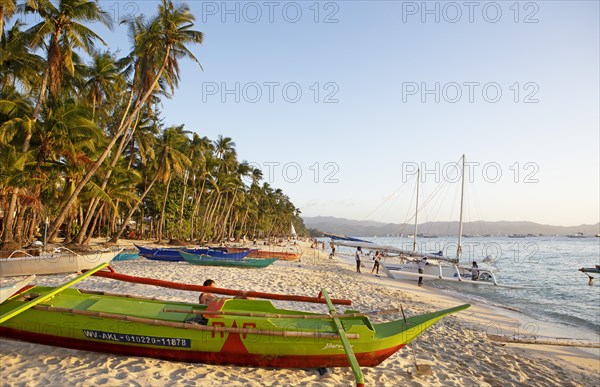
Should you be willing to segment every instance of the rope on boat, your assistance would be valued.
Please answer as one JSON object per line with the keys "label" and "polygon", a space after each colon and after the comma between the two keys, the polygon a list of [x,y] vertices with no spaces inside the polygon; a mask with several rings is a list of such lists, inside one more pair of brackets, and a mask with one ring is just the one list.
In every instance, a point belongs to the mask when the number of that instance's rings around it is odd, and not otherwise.
{"label": "rope on boat", "polygon": [[[244,334],[264,335],[269,336],[297,337],[335,339],[339,339],[340,335],[335,332],[286,331],[272,330],[262,330],[247,328],[199,325],[190,323],[165,321],[153,319],[103,312],[94,312],[92,311],[37,305],[33,309],[59,313],[67,313],[98,318],[112,319],[158,326],[163,326],[184,329],[189,329],[212,332],[220,332]],[[359,334],[347,334],[348,339],[359,339]]]}

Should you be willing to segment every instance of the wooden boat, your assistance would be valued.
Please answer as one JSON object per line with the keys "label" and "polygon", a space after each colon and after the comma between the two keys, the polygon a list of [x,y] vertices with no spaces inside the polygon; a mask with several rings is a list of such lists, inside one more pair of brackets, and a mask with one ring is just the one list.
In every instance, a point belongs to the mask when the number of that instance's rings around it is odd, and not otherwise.
{"label": "wooden boat", "polygon": [[274,251],[257,250],[253,250],[248,256],[248,258],[256,258],[260,259],[271,258],[277,258],[282,260],[291,261],[299,260],[303,253],[280,252]]}
{"label": "wooden boat", "polygon": [[11,257],[4,259],[0,259],[0,276],[21,276],[35,274],[39,275],[75,272],[79,272],[90,269],[101,263],[108,262],[123,250],[101,251],[85,254],[78,254],[66,248],[63,247],[51,253],[38,256],[15,257]]}
{"label": "wooden boat", "polygon": [[184,260],[191,264],[197,265],[212,266],[244,267],[249,268],[263,268],[268,266],[277,260],[277,258],[265,259],[249,259],[235,260],[216,258],[211,256],[199,254],[192,254],[181,251],[179,252]]}
{"label": "wooden boat", "polygon": [[171,261],[175,262],[184,260],[178,251],[182,251],[192,254],[203,254],[218,258],[236,260],[240,260],[246,257],[251,252],[248,250],[232,253],[228,253],[227,251],[207,248],[196,248],[192,249],[186,248],[149,248],[137,245],[134,246],[138,249],[140,255],[147,259],[163,261]]}
{"label": "wooden boat", "polygon": [[600,265],[596,265],[595,267],[591,268],[582,268],[578,270],[584,273],[593,273],[600,274]]}
{"label": "wooden boat", "polygon": [[14,296],[0,305],[0,324],[0,337],[76,349],[132,356],[144,356],[179,361],[264,367],[309,368],[352,366],[352,357],[345,353],[344,339],[351,344],[350,350],[358,366],[376,366],[417,337],[444,316],[466,309],[468,304],[436,312],[383,323],[372,323],[367,316],[353,311],[337,314],[322,314],[276,308],[269,300],[219,299],[207,306],[188,303],[167,301],[65,288],[68,284],[58,289],[36,286]]}
{"label": "wooden boat", "polygon": [[140,256],[139,252],[135,251],[126,251],[128,252],[123,251],[115,256],[112,261],[122,261],[138,259]]}
{"label": "wooden boat", "polygon": [[0,287],[0,304],[13,295],[25,286],[35,279],[35,275],[32,275],[11,285]]}

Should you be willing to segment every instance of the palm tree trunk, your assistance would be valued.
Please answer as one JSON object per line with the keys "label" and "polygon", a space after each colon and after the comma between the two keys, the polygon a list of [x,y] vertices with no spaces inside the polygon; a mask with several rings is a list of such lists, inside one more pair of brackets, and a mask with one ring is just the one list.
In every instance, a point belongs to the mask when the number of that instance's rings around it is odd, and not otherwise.
{"label": "palm tree trunk", "polygon": [[221,201],[222,197],[221,193],[218,194],[210,215],[207,222],[207,225],[210,226],[213,231],[211,234],[213,237],[213,241],[215,235],[214,230],[216,229],[216,225],[213,221],[213,217]]}
{"label": "palm tree trunk", "polygon": [[8,208],[8,209],[5,213],[4,232],[2,241],[6,244],[14,241],[14,233],[13,229],[14,217],[17,206],[18,192],[18,188],[14,188]]}
{"label": "palm tree trunk", "polygon": [[206,180],[203,180],[200,191],[196,200],[195,201],[194,208],[191,219],[191,237],[192,241],[194,239],[195,223],[196,218],[198,214],[202,196],[203,194],[204,189]]}
{"label": "palm tree trunk", "polygon": [[228,208],[225,216],[223,220],[222,229],[222,237],[226,236],[226,231],[231,211],[235,202],[235,200],[237,193],[237,188],[234,192],[231,202],[231,203]]}
{"label": "palm tree trunk", "polygon": [[117,140],[131,124],[157,86],[162,75],[167,65],[170,53],[170,47],[167,45],[166,53],[162,64],[153,82],[144,95],[136,104],[136,106],[127,119],[124,119],[111,140],[101,155],[83,178],[79,182],[70,197],[60,210],[59,214],[50,227],[50,234],[54,233],[61,225],[69,209],[75,202],[82,189],[93,176],[110,153]]}
{"label": "palm tree trunk", "polygon": [[125,218],[123,223],[120,228],[115,235],[111,238],[109,242],[116,243],[122,234],[125,230],[127,224],[128,224],[136,210],[138,209],[140,204],[145,198],[157,180],[159,175],[158,170],[157,172],[148,186],[142,195],[138,200],[136,204],[131,208],[129,212]]}
{"label": "palm tree trunk", "polygon": [[26,208],[21,205],[20,205],[18,209],[17,222],[16,220],[14,235],[15,233],[15,241],[21,245],[23,241],[22,234],[23,236],[23,228],[26,209]]}
{"label": "palm tree trunk", "polygon": [[168,195],[172,179],[169,176],[167,183],[161,211],[160,221],[158,231],[158,236],[157,240],[160,242],[162,238],[162,234],[164,229],[165,221],[165,212]]}
{"label": "palm tree trunk", "polygon": [[[114,155],[113,159],[107,172],[102,181],[101,188],[103,190],[105,190],[113,170],[117,163],[124,149],[128,139],[132,138],[136,126],[134,126],[131,131],[130,135],[123,135],[120,142],[117,150]],[[85,221],[82,222],[82,226],[78,237],[76,243],[81,244],[85,238],[87,231],[89,225],[94,214],[96,208],[99,202],[99,199],[93,198],[88,209]]]}
{"label": "palm tree trunk", "polygon": [[100,208],[98,210],[96,215],[93,219],[92,225],[91,226],[90,231],[86,237],[82,242],[81,244],[87,245],[92,238],[98,222],[101,219],[102,215],[103,208],[105,207],[105,204],[102,204]]}
{"label": "palm tree trunk", "polygon": [[184,177],[184,186],[182,198],[180,214],[179,225],[180,229],[181,229],[183,221],[183,216],[185,200],[186,196],[187,182],[188,179]]}

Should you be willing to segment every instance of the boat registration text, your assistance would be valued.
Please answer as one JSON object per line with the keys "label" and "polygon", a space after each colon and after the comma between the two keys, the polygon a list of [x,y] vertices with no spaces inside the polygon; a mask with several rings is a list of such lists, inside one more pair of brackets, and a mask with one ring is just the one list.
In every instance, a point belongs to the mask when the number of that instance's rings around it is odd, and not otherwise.
{"label": "boat registration text", "polygon": [[89,330],[84,329],[83,332],[86,338],[94,339],[117,342],[152,345],[172,347],[191,348],[191,340],[183,338],[172,338],[151,336],[127,334]]}

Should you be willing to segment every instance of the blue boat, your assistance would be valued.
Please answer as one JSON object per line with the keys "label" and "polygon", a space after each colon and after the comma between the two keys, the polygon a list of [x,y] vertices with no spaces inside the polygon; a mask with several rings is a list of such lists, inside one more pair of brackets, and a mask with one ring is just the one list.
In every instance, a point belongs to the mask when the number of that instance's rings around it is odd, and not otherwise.
{"label": "blue boat", "polygon": [[135,245],[138,250],[140,255],[147,259],[162,261],[170,261],[172,262],[185,261],[179,253],[181,251],[192,254],[201,255],[206,255],[217,258],[236,260],[240,260],[250,254],[251,250],[232,253],[227,253],[226,250],[202,248],[188,249],[190,248],[151,248]]}

